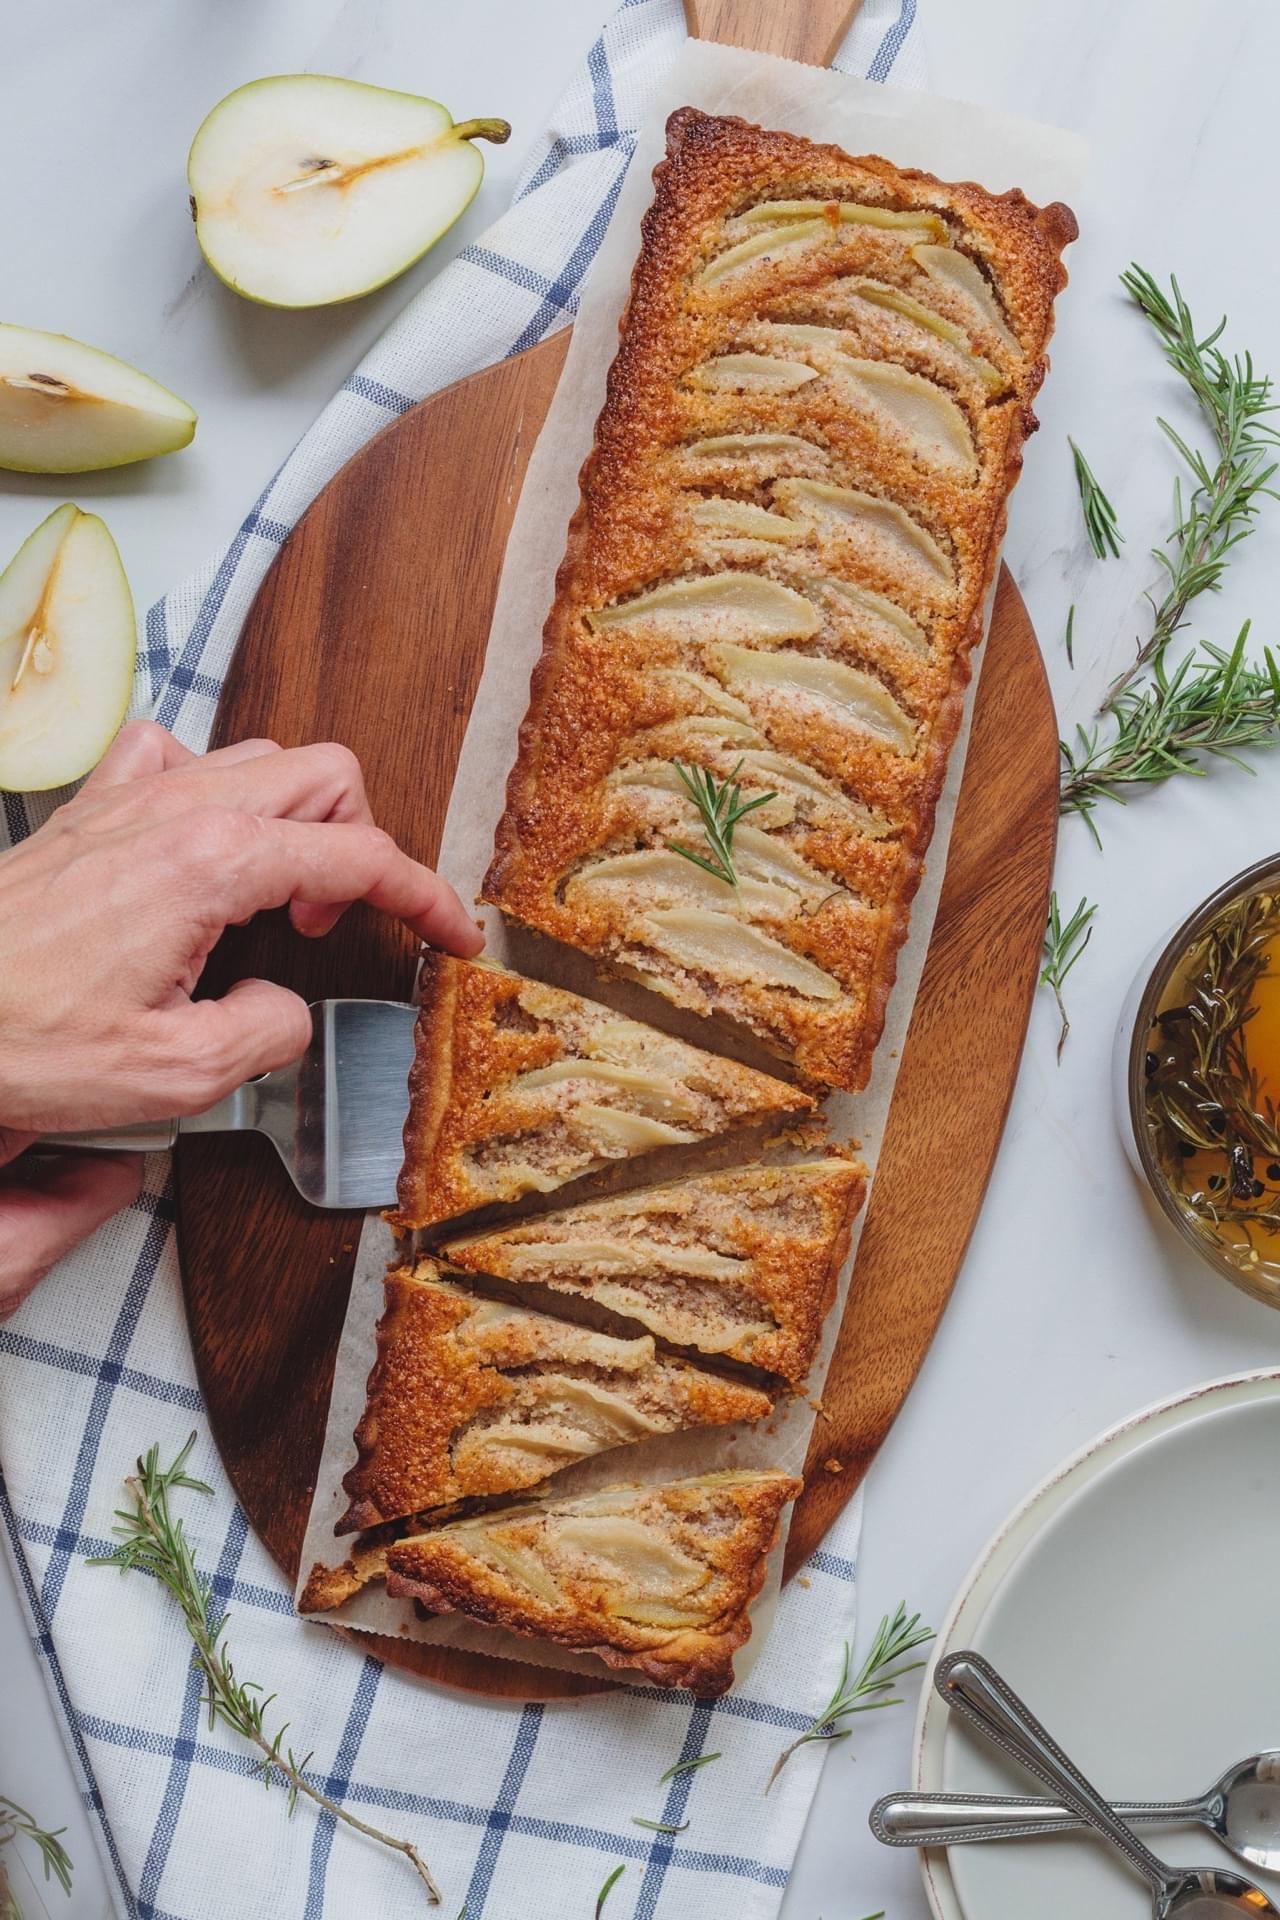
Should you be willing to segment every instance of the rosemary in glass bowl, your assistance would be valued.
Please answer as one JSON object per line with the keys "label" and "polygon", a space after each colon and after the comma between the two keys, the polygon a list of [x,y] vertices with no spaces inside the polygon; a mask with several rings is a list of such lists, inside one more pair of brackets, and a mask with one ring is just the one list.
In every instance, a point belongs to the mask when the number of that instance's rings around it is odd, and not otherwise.
{"label": "rosemary in glass bowl", "polygon": [[1161,1177],[1155,1188],[1165,1206],[1216,1265],[1260,1297],[1280,1301],[1280,1122],[1276,1097],[1280,1090],[1280,877],[1271,871],[1263,882],[1212,900],[1157,970],[1141,1065],[1141,1117],[1149,1152]]}

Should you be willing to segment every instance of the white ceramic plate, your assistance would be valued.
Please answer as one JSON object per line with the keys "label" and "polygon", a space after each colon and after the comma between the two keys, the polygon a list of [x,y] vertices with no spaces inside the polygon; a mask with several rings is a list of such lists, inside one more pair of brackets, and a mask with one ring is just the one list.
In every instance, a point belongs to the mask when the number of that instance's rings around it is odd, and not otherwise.
{"label": "white ceramic plate", "polygon": [[[1003,1526],[978,1561],[939,1636],[935,1658],[969,1645],[990,1658],[1103,1792],[1122,1799],[1182,1797],[1203,1791],[1228,1765],[1266,1746],[1280,1747],[1280,1371],[1266,1370],[1210,1383],[1135,1415],[1064,1464]],[[921,1855],[926,1893],[937,1920],[1140,1920],[1151,1911],[1145,1887],[1099,1841],[1068,1836],[967,1846]],[[1038,1792],[1021,1771],[949,1717],[932,1688],[930,1666],[917,1725],[915,1779],[925,1791]],[[1183,1865],[1237,1864],[1203,1829],[1146,1831],[1154,1850]],[[1243,1869],[1276,1897],[1280,1879]]]}

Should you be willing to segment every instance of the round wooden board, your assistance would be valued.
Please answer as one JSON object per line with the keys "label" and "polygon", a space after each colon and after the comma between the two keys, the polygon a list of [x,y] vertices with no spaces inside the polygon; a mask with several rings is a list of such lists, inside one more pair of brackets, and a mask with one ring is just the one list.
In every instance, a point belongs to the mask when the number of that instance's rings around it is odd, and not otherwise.
{"label": "round wooden board", "polygon": [[[1039,961],[1057,825],[1057,726],[1033,630],[1010,575],[1001,572],[940,908],[900,1070],[850,1296],[788,1542],[787,1574],[809,1555],[862,1478],[915,1377],[953,1285],[984,1193],[1015,1078]],[[280,553],[248,618],[219,708],[212,744],[263,734],[288,745],[337,738],[361,755],[375,815],[417,858],[434,862],[471,699],[480,672],[506,539],[529,453],[554,389],[568,341],[566,332],[420,403],[371,441],[321,493]],[[361,1217],[320,1213],[301,1203],[264,1138],[199,1134],[181,1137],[177,1153],[178,1227],[185,1293],[198,1375],[215,1440],[252,1525],[292,1581],[313,1489]],[[305,995],[408,996],[414,971],[414,944],[391,923],[356,907],[325,942],[300,941],[280,913],[228,932],[205,972],[210,992],[250,973],[282,981]],[[355,1644],[436,1681],[506,1697],[557,1699],[602,1683],[389,1638],[352,1635]]]}

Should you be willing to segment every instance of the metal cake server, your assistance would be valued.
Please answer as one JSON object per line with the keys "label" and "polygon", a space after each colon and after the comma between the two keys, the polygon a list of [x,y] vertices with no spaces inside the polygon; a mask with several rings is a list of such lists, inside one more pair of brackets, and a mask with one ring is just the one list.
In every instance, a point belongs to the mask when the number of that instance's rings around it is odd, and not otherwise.
{"label": "metal cake server", "polygon": [[[911,1792],[885,1794],[870,1810],[870,1825],[877,1838],[887,1845],[903,1847],[951,1846],[973,1841],[1028,1837],[1079,1830],[1083,1822],[1064,1805],[1042,1798]],[[1265,1750],[1232,1766],[1202,1796],[1180,1801],[1113,1803],[1115,1812],[1130,1824],[1173,1826],[1204,1825],[1225,1847],[1250,1864],[1270,1872],[1280,1871],[1280,1750]]]}
{"label": "metal cake server", "polygon": [[1109,1841],[1149,1887],[1153,1920],[1209,1920],[1228,1915],[1250,1915],[1255,1920],[1280,1920],[1280,1911],[1262,1890],[1229,1869],[1185,1869],[1169,1865],[1155,1856],[1083,1775],[994,1668],[977,1653],[962,1650],[941,1661],[933,1678],[940,1696],[990,1740],[1051,1788],[1084,1824]]}
{"label": "metal cake server", "polygon": [[181,1133],[255,1130],[269,1137],[299,1193],[314,1207],[367,1210],[392,1204],[403,1156],[403,1128],[408,1109],[408,1080],[417,1007],[379,1000],[335,999],[312,1002],[313,1036],[300,1059],[241,1086],[202,1114],[101,1132],[61,1133],[44,1137],[40,1145],[122,1151],[170,1151]]}

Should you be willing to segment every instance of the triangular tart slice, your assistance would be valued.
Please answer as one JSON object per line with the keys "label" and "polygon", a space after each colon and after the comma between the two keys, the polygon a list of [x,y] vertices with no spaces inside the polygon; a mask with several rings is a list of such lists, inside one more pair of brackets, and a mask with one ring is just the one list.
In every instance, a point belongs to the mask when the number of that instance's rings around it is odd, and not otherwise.
{"label": "triangular tart slice", "polygon": [[653,1337],[620,1338],[507,1303],[476,1298],[441,1280],[432,1261],[390,1273],[366,1405],[355,1434],[360,1459],[343,1479],[351,1504],[334,1531],[351,1532],[465,1500],[527,1490],[555,1472],[608,1449],[681,1429],[762,1419],[772,1411],[772,1399],[758,1388],[655,1353]]}
{"label": "triangular tart slice", "polygon": [[433,954],[424,964],[398,1209],[388,1217],[400,1229],[423,1228],[481,1207],[552,1189],[606,1165],[662,1147],[701,1141],[742,1124],[808,1114],[816,1105],[811,1095],[759,1071],[702,1050],[596,1003],[490,965]]}
{"label": "triangular tart slice", "polygon": [[548,1213],[538,1219],[444,1241],[439,1254],[459,1268],[582,1298],[639,1323],[664,1341],[748,1364],[800,1385],[809,1369],[866,1190],[866,1169],[854,1159],[834,1155],[811,1161],[706,1173]]}
{"label": "triangular tart slice", "polygon": [[415,1599],[433,1613],[458,1612],[485,1624],[592,1653],[614,1668],[637,1668],[659,1684],[689,1688],[703,1695],[723,1694],[733,1683],[733,1654],[750,1636],[749,1606],[763,1583],[767,1554],[777,1537],[781,1510],[801,1490],[802,1481],[773,1469],[723,1472],[647,1487],[615,1487],[560,1502],[547,1501],[490,1513],[400,1541],[388,1550],[386,1584],[391,1596]]}

